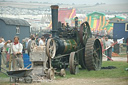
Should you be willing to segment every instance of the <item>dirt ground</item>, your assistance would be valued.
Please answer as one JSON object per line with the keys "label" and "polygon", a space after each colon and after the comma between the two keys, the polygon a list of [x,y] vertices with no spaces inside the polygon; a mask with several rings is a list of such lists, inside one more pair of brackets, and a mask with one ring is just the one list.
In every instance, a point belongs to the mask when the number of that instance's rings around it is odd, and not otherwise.
{"label": "dirt ground", "polygon": [[[44,81],[41,83],[37,83],[27,84],[21,83],[17,84],[19,83],[15,84],[10,84],[13,85],[128,85],[128,77],[127,79],[125,78],[102,78],[104,79],[98,78],[93,78],[79,79],[76,78],[64,79],[65,78],[57,80],[49,81]],[[1,83],[0,85],[2,85]],[[4,85],[6,85],[5,83]],[[8,83],[7,85],[9,85]]]}
{"label": "dirt ground", "polygon": [[[127,57],[112,57],[112,60],[115,61],[127,61]],[[107,58],[105,57],[103,57],[103,61],[107,61]]]}
{"label": "dirt ground", "polygon": [[91,78],[87,79],[89,78],[85,79],[81,79],[72,78],[68,79],[63,79],[58,81],[58,80],[52,82],[48,82],[44,84],[51,85],[111,85],[109,84],[114,85],[128,85],[128,78],[126,82],[126,79],[125,81],[121,79],[109,79],[111,78],[99,79]]}

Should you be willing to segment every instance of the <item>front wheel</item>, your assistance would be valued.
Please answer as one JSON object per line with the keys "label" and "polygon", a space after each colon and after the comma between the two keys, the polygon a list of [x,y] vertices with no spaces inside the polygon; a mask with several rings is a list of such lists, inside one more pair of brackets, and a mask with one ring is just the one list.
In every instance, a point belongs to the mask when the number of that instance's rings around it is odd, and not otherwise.
{"label": "front wheel", "polygon": [[54,73],[53,69],[48,69],[48,79],[53,80],[54,78]]}
{"label": "front wheel", "polygon": [[70,73],[72,74],[76,74],[78,69],[78,63],[76,57],[76,53],[75,52],[71,52],[70,54],[69,61]]}

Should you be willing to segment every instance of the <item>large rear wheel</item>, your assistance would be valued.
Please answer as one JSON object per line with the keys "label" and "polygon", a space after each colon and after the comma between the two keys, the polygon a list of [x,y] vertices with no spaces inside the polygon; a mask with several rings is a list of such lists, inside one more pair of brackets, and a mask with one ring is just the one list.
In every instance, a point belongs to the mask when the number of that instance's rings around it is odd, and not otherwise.
{"label": "large rear wheel", "polygon": [[101,69],[102,59],[102,50],[101,45],[99,39],[91,38],[90,37],[87,41],[85,49],[85,60],[86,66],[88,70],[100,70]]}

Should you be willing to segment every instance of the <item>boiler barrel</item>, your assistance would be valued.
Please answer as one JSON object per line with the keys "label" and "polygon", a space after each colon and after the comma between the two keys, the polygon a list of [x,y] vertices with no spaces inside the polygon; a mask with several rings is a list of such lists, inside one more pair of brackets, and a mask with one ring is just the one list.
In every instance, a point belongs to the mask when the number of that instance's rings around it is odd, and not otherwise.
{"label": "boiler barrel", "polygon": [[57,49],[57,54],[66,54],[76,50],[77,48],[76,49],[77,45],[77,44],[75,40],[73,39],[66,39],[60,38],[62,39],[56,39]]}

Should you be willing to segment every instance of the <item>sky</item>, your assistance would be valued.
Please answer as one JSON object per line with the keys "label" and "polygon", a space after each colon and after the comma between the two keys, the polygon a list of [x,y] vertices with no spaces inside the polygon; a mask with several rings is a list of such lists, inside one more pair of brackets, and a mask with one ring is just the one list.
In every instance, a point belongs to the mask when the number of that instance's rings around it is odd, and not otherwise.
{"label": "sky", "polygon": [[[73,3],[78,4],[93,4],[100,3],[113,4],[126,3],[128,3],[128,0],[4,0],[7,1],[15,1],[28,2],[32,1],[37,2],[45,2],[54,3],[58,3],[71,4]],[[0,0],[1,1],[3,0]]]}

